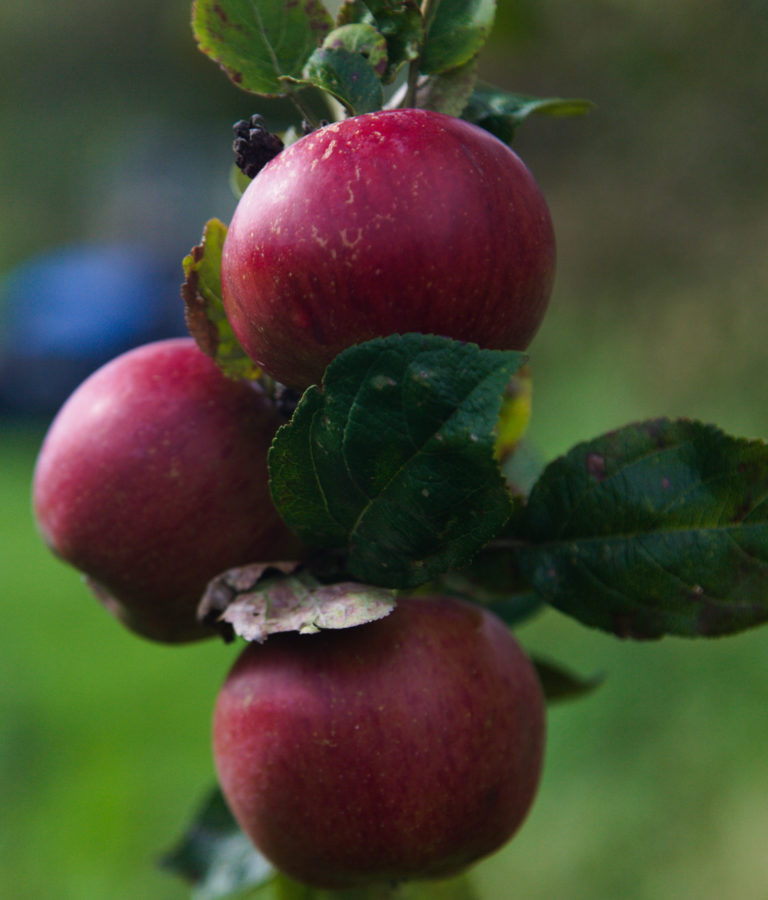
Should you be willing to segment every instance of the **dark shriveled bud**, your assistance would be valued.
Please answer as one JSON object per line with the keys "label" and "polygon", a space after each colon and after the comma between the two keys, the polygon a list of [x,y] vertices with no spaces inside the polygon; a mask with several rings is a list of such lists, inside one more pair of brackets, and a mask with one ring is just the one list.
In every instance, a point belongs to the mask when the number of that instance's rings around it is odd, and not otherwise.
{"label": "dark shriveled bud", "polygon": [[255,114],[248,119],[240,120],[234,124],[233,129],[235,136],[233,147],[236,165],[242,170],[247,177],[254,178],[263,167],[283,150],[284,145],[280,137],[267,131],[264,125],[264,121],[261,115]]}

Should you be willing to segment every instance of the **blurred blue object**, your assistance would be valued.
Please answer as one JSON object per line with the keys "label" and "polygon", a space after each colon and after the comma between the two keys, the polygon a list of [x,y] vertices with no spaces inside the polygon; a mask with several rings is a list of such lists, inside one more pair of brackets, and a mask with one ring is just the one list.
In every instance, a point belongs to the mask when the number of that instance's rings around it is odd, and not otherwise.
{"label": "blurred blue object", "polygon": [[0,416],[51,416],[83,379],[102,364],[132,347],[154,340],[186,333],[180,289],[183,274],[179,258],[169,263],[157,259],[151,250],[135,246],[108,244],[62,248],[30,259],[8,273],[0,283]]}

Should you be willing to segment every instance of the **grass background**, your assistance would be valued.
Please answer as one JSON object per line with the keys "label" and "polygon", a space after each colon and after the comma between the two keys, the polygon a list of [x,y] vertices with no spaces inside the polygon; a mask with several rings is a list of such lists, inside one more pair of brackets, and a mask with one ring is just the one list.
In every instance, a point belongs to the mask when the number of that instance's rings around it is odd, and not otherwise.
{"label": "grass background", "polygon": [[[559,240],[558,280],[550,314],[530,350],[536,384],[532,435],[549,458],[589,436],[635,419],[665,414],[695,416],[746,436],[768,438],[766,345],[768,341],[766,125],[768,6],[760,0],[672,5],[613,0],[499,2],[499,26],[483,60],[485,78],[526,94],[588,96],[599,105],[584,121],[536,121],[521,129],[517,148],[536,174],[550,202]],[[212,779],[208,725],[215,693],[237,650],[212,643],[184,648],[158,647],[124,633],[87,594],[76,575],[50,557],[37,538],[28,508],[31,472],[45,423],[0,424],[0,786],[0,880],[18,900],[176,900],[189,891],[154,866]],[[768,894],[768,630],[707,642],[622,643],[551,612],[520,630],[525,644],[586,674],[603,672],[607,681],[591,698],[551,710],[546,768],[538,803],[517,839],[474,873],[486,896],[550,900],[764,899]],[[255,109],[192,45],[186,2],[73,0],[64,6],[33,0],[0,10],[0,138],[0,269],[7,270],[34,253],[60,244],[142,233],[181,258],[212,214],[227,219],[233,206],[226,187],[231,122]]]}

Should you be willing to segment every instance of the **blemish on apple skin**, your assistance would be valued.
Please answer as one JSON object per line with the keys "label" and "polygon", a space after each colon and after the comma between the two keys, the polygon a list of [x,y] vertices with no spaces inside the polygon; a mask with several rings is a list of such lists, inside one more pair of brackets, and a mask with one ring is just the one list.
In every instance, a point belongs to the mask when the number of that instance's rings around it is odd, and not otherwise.
{"label": "blemish on apple skin", "polygon": [[311,229],[312,233],[312,237],[315,242],[324,249],[326,248],[328,243],[328,239],[323,237],[319,232],[317,226],[313,224]]}
{"label": "blemish on apple skin", "polygon": [[344,229],[339,232],[344,248],[353,249],[359,243],[362,237],[362,228],[357,228],[354,239],[350,239],[348,235],[350,229]]}

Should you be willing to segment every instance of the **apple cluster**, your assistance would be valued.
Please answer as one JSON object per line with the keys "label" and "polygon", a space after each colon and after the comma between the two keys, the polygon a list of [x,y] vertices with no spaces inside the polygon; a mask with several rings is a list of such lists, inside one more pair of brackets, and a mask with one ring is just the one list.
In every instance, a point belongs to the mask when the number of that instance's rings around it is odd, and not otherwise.
{"label": "apple cluster", "polygon": [[[537,789],[544,745],[544,700],[535,669],[505,625],[487,610],[448,596],[399,597],[394,612],[379,621],[311,636],[285,633],[246,647],[226,680],[216,706],[213,727],[214,758],[222,790],[243,831],[277,868],[307,884],[330,888],[445,876],[461,870],[504,844],[525,818]],[[525,349],[546,311],[554,272],[554,238],[547,206],[531,174],[510,148],[477,126],[439,113],[403,108],[367,114],[324,126],[279,152],[253,179],[235,211],[223,248],[220,289],[227,317],[244,350],[276,383],[300,390],[319,382],[329,361],[350,345],[393,333],[433,333],[495,349]],[[131,630],[159,642],[185,642],[215,633],[195,612],[208,582],[227,568],[245,564],[306,559],[306,550],[282,520],[268,493],[267,451],[284,418],[261,384],[230,379],[189,337],[147,344],[113,360],[82,383],[57,415],[41,448],[34,479],[34,510],[41,533],[53,552],[80,570],[103,604]]]}

